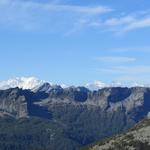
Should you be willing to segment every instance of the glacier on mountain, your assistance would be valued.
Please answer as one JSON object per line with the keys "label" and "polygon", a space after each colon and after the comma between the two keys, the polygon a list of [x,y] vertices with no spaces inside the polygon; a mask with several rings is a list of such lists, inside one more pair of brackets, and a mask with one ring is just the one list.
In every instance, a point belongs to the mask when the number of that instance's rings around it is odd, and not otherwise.
{"label": "glacier on mountain", "polygon": [[12,88],[18,87],[24,89],[33,89],[41,86],[41,85],[45,82],[34,77],[16,77],[16,78],[3,81],[0,82],[0,89],[3,90],[7,89]]}

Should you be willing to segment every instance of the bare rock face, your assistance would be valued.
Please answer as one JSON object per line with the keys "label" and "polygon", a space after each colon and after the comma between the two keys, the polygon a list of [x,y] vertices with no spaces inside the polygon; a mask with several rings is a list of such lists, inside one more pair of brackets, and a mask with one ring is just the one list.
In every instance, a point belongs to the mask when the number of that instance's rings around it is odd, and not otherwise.
{"label": "bare rock face", "polygon": [[11,89],[0,91],[0,110],[1,114],[3,113],[9,115],[10,115],[17,118],[27,117],[28,115],[27,103],[26,98],[25,96],[21,94],[22,90],[18,88],[13,88],[15,89]]}
{"label": "bare rock face", "polygon": [[[36,91],[24,90],[16,88],[5,90],[0,90],[0,119],[6,116],[11,116],[18,121],[25,118],[31,119],[31,123],[34,117],[37,118],[37,127],[39,118],[42,125],[35,132],[36,134],[43,124],[48,131],[52,130],[60,130],[54,133],[53,141],[50,141],[48,149],[53,144],[55,145],[54,149],[58,150],[63,149],[64,143],[63,141],[67,138],[65,145],[70,148],[66,150],[71,150],[78,149],[82,146],[113,135],[123,132],[132,127],[139,121],[143,119],[150,111],[150,88],[135,87],[133,88],[123,88],[119,87],[109,88],[104,88],[97,91],[90,91],[84,87],[75,87],[63,88],[59,86],[49,86],[48,84],[44,84],[43,86]],[[50,123],[55,125],[53,128],[43,123],[40,119],[50,121]],[[58,138],[60,133],[62,138],[60,142],[63,146],[59,147],[56,143],[58,142]],[[49,141],[49,135],[44,139]],[[27,143],[30,142],[27,137]],[[33,129],[35,124],[33,123]],[[75,143],[73,145],[69,143]]]}

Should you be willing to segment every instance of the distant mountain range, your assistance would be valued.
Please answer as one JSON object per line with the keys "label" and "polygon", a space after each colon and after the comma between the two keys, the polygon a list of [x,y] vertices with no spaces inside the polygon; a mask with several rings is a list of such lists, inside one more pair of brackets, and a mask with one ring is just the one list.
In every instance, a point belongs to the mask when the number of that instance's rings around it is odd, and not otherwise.
{"label": "distant mountain range", "polygon": [[[46,83],[48,83],[52,86],[57,86],[57,85],[47,81],[41,80],[37,79],[39,78],[31,77],[18,77],[4,81],[0,81],[0,89],[3,90],[11,88],[16,88],[16,87],[24,89],[29,89],[33,91],[40,87],[41,86]],[[92,83],[88,83],[84,85],[82,85],[92,91],[97,90],[108,87],[138,87],[136,86],[141,87],[150,87],[147,83],[147,85],[134,83],[127,86],[128,85],[122,84],[119,82],[113,82],[109,84],[104,83],[104,82],[99,81],[95,81]],[[65,84],[61,84],[58,86],[62,86],[60,87],[65,88],[69,87],[69,86]]]}
{"label": "distant mountain range", "polygon": [[0,90],[0,150],[36,150],[40,149],[47,150],[51,149],[58,150],[77,150],[81,147],[110,136],[124,132],[135,125],[138,122],[150,113],[150,88],[142,87],[134,87],[130,88],[124,87],[106,87],[96,91],[92,91],[85,87],[75,87],[73,86],[64,88],[58,85],[53,85],[46,82],[38,82],[41,83],[33,87],[33,84],[29,84],[32,89],[23,89],[23,85],[19,88],[11,88],[3,90]]}

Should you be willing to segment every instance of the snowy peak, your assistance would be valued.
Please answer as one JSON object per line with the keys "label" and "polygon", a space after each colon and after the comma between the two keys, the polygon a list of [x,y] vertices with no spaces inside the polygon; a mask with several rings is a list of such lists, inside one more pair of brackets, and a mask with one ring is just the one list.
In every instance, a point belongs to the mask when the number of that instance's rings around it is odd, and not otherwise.
{"label": "snowy peak", "polygon": [[94,81],[93,83],[89,83],[85,85],[85,87],[93,91],[96,90],[103,89],[101,88],[108,87],[108,85],[100,81]]}
{"label": "snowy peak", "polygon": [[51,90],[60,89],[63,87],[61,86],[52,84],[51,82],[51,84],[47,82],[44,83],[39,87],[33,90],[35,92],[42,92],[49,93]]}
{"label": "snowy peak", "polygon": [[85,85],[85,87],[92,91],[97,90],[104,88],[111,87],[125,87],[125,85],[124,85],[119,82],[113,82],[109,84],[103,83],[105,82],[97,81],[92,82],[94,83],[89,83]]}
{"label": "snowy peak", "polygon": [[150,87],[150,84],[146,84],[132,83],[123,83],[115,81],[111,82],[112,83],[107,83],[107,84],[103,82],[99,81],[94,81],[93,83],[89,83],[85,85],[85,87],[92,91],[96,90],[96,91],[103,88],[119,87],[129,87],[127,88],[136,87]]}
{"label": "snowy peak", "polygon": [[[68,86],[64,84],[59,84],[61,85],[54,84],[50,82],[42,81],[44,80],[39,80],[38,78],[34,77],[15,77],[17,78],[7,80],[5,81],[0,81],[0,90],[5,90],[10,88],[14,88],[16,87],[24,89],[29,89],[33,91],[43,91],[48,92],[53,88],[59,87],[60,86],[62,88],[68,88],[73,86]],[[96,91],[103,88],[114,87],[150,87],[150,85],[148,84],[146,85],[142,84],[138,84],[136,83],[128,85],[129,84],[123,84],[119,82],[112,82],[108,84],[100,81],[94,81],[93,83],[89,83],[83,86],[84,87],[92,91]]]}
{"label": "snowy peak", "polygon": [[41,86],[41,85],[45,82],[34,77],[16,77],[16,78],[4,81],[1,81],[0,84],[0,89],[3,90],[7,89],[12,88],[18,87],[24,89],[33,89]]}
{"label": "snowy peak", "polygon": [[68,87],[64,84],[60,85],[61,86],[51,83],[52,82],[48,82],[41,80],[37,79],[39,78],[33,77],[16,77],[16,78],[3,81],[0,81],[0,90],[5,90],[11,88],[16,88],[16,87],[24,89],[29,89],[35,92],[40,91],[42,92],[43,91],[47,93],[52,89],[54,88],[58,88],[60,87],[64,88]]}
{"label": "snowy peak", "polygon": [[34,90],[36,93],[37,91],[44,92],[42,91],[46,92],[49,92],[50,91],[52,87],[51,86],[47,81],[46,83],[44,83],[39,87],[38,87],[35,89]]}

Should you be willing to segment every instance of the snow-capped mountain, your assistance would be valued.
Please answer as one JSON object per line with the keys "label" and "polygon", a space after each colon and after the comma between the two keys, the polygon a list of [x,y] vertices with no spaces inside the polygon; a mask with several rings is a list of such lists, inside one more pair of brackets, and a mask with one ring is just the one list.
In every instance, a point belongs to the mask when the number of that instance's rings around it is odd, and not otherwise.
{"label": "snow-capped mountain", "polygon": [[[6,89],[18,87],[24,89],[29,89],[33,91],[38,91],[36,90],[42,89],[43,92],[44,88],[47,92],[52,88],[57,86],[61,86],[61,88],[67,88],[71,87],[65,84],[59,84],[61,85],[53,84],[53,83],[38,79],[39,78],[33,77],[17,77],[15,78],[3,81],[0,81],[0,90],[4,90]],[[150,85],[146,84],[138,84],[136,83],[128,85],[128,86],[119,82],[112,82],[108,84],[107,82],[107,84],[103,82],[99,81],[94,81],[93,83],[89,83],[84,85],[83,86],[92,91],[97,90],[108,87],[150,87]]]}
{"label": "snow-capped mountain", "polygon": [[[29,89],[33,91],[43,91],[47,92],[51,90],[51,88],[56,88],[58,85],[54,84],[53,83],[38,79],[39,78],[33,77],[17,77],[15,78],[3,81],[0,81],[0,90],[6,90],[6,89],[18,87],[24,89]],[[60,86],[63,88],[67,88],[68,86],[64,84],[61,84]]]}
{"label": "snow-capped mountain", "polygon": [[92,91],[97,90],[108,87],[124,87],[126,86],[119,82],[112,82],[109,84],[103,83],[105,82],[97,81],[92,82],[94,83],[89,83],[84,86]]}
{"label": "snow-capped mountain", "polygon": [[93,91],[96,90],[106,87],[108,87],[110,86],[100,81],[94,81],[93,83],[89,83],[85,85],[85,87]]}
{"label": "snow-capped mountain", "polygon": [[24,89],[33,89],[41,86],[41,85],[45,82],[34,77],[15,77],[17,78],[7,80],[5,81],[1,81],[0,84],[0,89],[3,90],[7,89],[12,88],[18,87]]}
{"label": "snow-capped mountain", "polygon": [[[0,81],[0,89],[3,90],[7,89],[12,88],[18,87],[24,89],[30,89],[34,91],[36,91],[40,89],[42,89],[42,91],[45,89],[47,91],[51,89],[53,87],[51,86],[56,86],[56,84],[52,84],[52,83],[45,81],[37,79],[39,78],[33,77],[17,77],[15,78],[3,81]],[[87,87],[88,89],[94,91],[92,90],[97,90],[105,87],[109,87],[110,86],[100,81],[94,81],[93,83],[89,83],[85,85],[86,89]],[[70,87],[65,84],[64,84],[59,85],[63,88],[65,88]]]}

